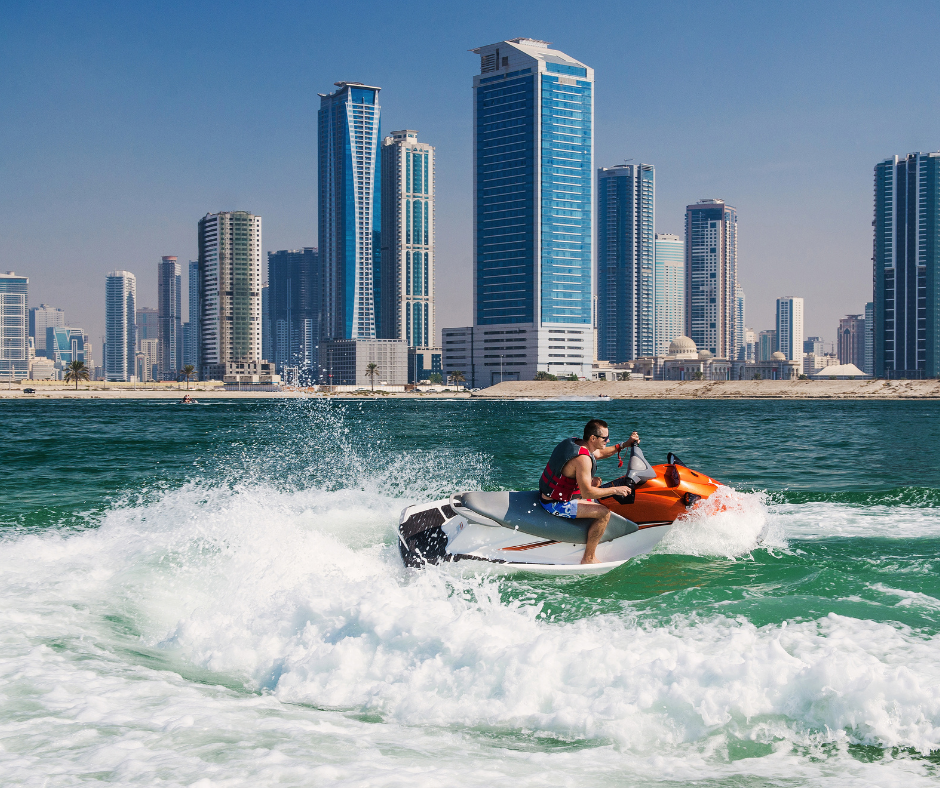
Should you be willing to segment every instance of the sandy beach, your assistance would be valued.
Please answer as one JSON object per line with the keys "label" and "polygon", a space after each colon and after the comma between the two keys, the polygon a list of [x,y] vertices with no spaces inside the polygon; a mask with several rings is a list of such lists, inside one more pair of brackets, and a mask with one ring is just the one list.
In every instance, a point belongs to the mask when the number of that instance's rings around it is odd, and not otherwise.
{"label": "sandy beach", "polygon": [[638,380],[615,382],[565,382],[519,381],[507,382],[476,392],[474,396],[500,399],[607,396],[622,399],[940,399],[940,380],[902,381],[869,380],[781,381],[652,381]]}
{"label": "sandy beach", "polygon": [[[303,389],[279,391],[229,391],[219,387],[194,385],[188,392],[194,398],[279,399],[305,397],[443,399],[546,399],[608,396],[615,399],[846,399],[850,400],[889,399],[940,399],[940,380],[896,381],[873,380],[797,381],[694,381],[672,382],[635,380],[617,382],[513,381],[472,392],[463,391],[369,392],[318,393]],[[62,383],[33,382],[29,385],[0,386],[0,398],[31,399],[181,399],[187,392],[172,385],[133,389],[132,385],[109,383],[105,389],[100,382],[79,385],[78,391]],[[23,388],[35,388],[36,394],[23,394]]]}

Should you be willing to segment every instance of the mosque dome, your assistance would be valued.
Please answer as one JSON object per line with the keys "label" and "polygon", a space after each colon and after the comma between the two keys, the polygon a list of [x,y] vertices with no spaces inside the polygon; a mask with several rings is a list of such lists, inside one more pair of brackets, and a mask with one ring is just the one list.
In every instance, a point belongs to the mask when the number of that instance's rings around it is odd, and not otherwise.
{"label": "mosque dome", "polygon": [[683,335],[679,335],[669,344],[668,355],[672,356],[689,357],[687,358],[695,357],[697,350],[695,343],[692,339]]}
{"label": "mosque dome", "polygon": [[699,360],[707,360],[713,358],[713,354],[707,349],[702,349],[704,350],[699,351],[697,355]]}
{"label": "mosque dome", "polygon": [[787,356],[780,351],[775,351],[770,358],[774,361],[785,361]]}

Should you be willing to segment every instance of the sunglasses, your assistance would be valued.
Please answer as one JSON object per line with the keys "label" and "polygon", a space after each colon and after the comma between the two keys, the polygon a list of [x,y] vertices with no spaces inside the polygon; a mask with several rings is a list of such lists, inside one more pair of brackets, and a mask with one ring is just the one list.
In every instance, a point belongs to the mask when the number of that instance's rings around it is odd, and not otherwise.
{"label": "sunglasses", "polygon": [[596,437],[606,442],[610,440],[609,435],[609,434],[605,436],[595,434],[595,438]]}

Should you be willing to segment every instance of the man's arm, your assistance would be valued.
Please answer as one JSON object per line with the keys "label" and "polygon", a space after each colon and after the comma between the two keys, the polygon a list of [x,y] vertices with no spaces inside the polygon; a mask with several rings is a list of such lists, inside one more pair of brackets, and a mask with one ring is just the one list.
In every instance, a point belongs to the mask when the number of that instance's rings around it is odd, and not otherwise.
{"label": "man's arm", "polygon": [[594,499],[616,495],[630,496],[631,490],[624,486],[604,488],[594,486],[591,471],[592,464],[589,457],[584,454],[574,458],[575,466],[575,476],[581,497]]}
{"label": "man's arm", "polygon": [[640,442],[638,434],[635,430],[629,439],[621,444],[611,445],[595,451],[594,454],[596,459],[605,459],[617,454],[618,451],[627,449],[633,445]]}

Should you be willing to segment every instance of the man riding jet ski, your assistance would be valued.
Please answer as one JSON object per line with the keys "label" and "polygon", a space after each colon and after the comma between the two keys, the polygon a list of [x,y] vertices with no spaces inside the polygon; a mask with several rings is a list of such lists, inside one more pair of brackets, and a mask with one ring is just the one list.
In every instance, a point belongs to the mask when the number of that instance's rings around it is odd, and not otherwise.
{"label": "man riding jet ski", "polygon": [[[596,476],[597,460],[608,458],[628,447],[634,447],[640,442],[636,431],[626,443],[608,447],[609,429],[607,423],[598,419],[591,419],[584,428],[582,441],[572,437],[561,441],[554,449],[539,481],[540,502],[543,509],[553,516],[575,520],[580,519],[592,521],[588,528],[582,564],[599,563],[594,552],[607,527],[611,514],[609,507],[591,500],[615,495],[625,499],[634,493],[635,479],[629,485],[600,488],[601,479]],[[634,453],[639,450],[635,448],[630,462],[641,458]],[[646,466],[645,457],[641,463]]]}
{"label": "man riding jet ski", "polygon": [[[649,552],[663,538],[673,522],[717,490],[719,482],[686,467],[670,452],[666,464],[651,466],[640,451],[636,432],[628,441],[610,447],[607,423],[594,419],[586,425],[582,439],[568,438],[556,446],[545,468],[537,492],[457,492],[445,500],[411,506],[402,511],[399,524],[399,550],[406,566],[421,567],[428,563],[463,561],[483,562],[488,569],[498,571],[530,571],[552,574],[593,574],[607,572],[631,558]],[[603,486],[595,473],[597,460],[619,455],[624,449],[630,449],[626,475]]]}

